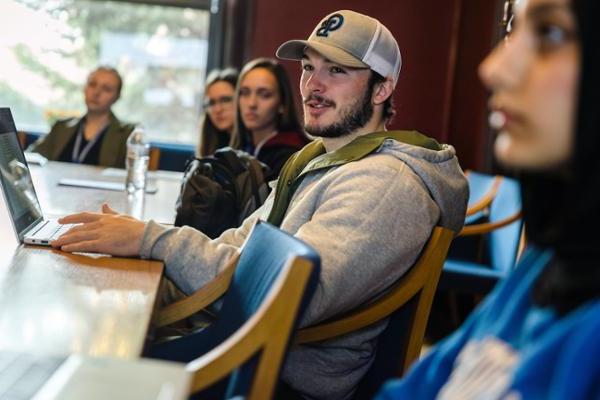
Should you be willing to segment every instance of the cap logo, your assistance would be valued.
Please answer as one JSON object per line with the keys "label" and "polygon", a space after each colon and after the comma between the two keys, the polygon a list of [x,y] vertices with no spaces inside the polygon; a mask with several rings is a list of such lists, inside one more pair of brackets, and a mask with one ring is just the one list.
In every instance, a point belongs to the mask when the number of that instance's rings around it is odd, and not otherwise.
{"label": "cap logo", "polygon": [[340,14],[334,14],[329,18],[322,23],[320,28],[317,31],[316,36],[328,37],[330,31],[334,31],[338,29],[342,26],[344,21],[344,17]]}

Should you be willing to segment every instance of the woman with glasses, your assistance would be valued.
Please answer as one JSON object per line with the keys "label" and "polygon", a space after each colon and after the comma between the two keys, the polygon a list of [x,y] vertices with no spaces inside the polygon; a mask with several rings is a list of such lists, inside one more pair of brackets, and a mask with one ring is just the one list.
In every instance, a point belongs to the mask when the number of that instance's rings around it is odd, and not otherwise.
{"label": "woman with glasses", "polygon": [[495,156],[504,167],[515,170],[522,184],[523,211],[528,247],[513,273],[495,289],[458,331],[431,350],[426,358],[417,363],[403,379],[387,385],[377,399],[600,399],[600,248],[596,234],[600,221],[600,198],[597,193],[600,182],[600,115],[597,108],[600,103],[600,5],[599,0],[521,0],[516,3],[515,24],[509,38],[488,56],[480,67],[480,76],[492,93],[490,100],[490,123],[498,132],[494,148]]}
{"label": "woman with glasses", "polygon": [[237,70],[230,68],[220,70],[213,70],[207,77],[205,89],[205,99],[203,104],[203,108],[205,113],[201,126],[200,139],[197,153],[199,157],[207,156],[212,154],[219,148],[227,146],[231,139],[231,133],[233,129],[235,117],[234,95],[238,74]]}
{"label": "woman with glasses", "polygon": [[283,165],[291,155],[302,148],[308,141],[300,127],[293,99],[293,95],[288,76],[284,68],[276,60],[268,58],[258,58],[247,63],[241,71],[236,90],[236,97],[238,102],[236,122],[231,140],[231,146],[245,151],[253,155],[259,160],[269,166],[271,171],[267,179],[276,179]]}

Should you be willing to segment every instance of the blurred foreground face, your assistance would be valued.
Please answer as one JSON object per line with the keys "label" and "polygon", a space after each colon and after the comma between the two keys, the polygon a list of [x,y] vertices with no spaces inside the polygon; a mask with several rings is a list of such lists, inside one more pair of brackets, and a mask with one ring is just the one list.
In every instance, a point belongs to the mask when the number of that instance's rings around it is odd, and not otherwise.
{"label": "blurred foreground face", "polygon": [[205,108],[209,118],[217,130],[231,132],[233,127],[235,115],[235,108],[233,102],[235,88],[229,83],[225,81],[217,81],[209,86],[206,91]]}
{"label": "blurred foreground face", "polygon": [[497,159],[506,166],[532,170],[540,170],[559,167],[570,159],[574,148],[574,131],[580,62],[580,55],[575,18],[567,0],[522,0],[516,5],[515,25],[508,39],[497,47],[480,65],[480,77],[493,94],[490,100],[490,125],[498,131],[494,149]]}
{"label": "blurred foreground face", "polygon": [[275,130],[277,126],[277,117],[283,110],[278,83],[276,77],[267,69],[259,67],[251,70],[244,75],[240,84],[239,97],[239,104],[241,117],[244,124],[250,131]]}
{"label": "blurred foreground face", "polygon": [[117,77],[112,72],[104,70],[99,70],[89,75],[86,85],[84,89],[85,101],[88,113],[93,113],[102,114],[109,111],[118,98],[118,88],[119,82]]}

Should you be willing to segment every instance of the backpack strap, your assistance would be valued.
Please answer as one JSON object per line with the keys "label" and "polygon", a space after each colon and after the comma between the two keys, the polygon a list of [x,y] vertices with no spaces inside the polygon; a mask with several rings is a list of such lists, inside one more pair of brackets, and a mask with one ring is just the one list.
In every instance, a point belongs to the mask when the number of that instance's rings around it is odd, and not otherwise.
{"label": "backpack strap", "polygon": [[282,221],[292,197],[304,176],[311,171],[337,166],[361,159],[380,148],[386,139],[393,139],[399,142],[428,149],[437,152],[443,148],[437,141],[416,131],[381,131],[359,136],[351,142],[333,152],[327,153],[321,140],[313,141],[291,157],[283,166],[277,184],[274,203],[268,218],[267,222],[279,227]]}
{"label": "backpack strap", "polygon": [[299,151],[293,154],[286,162],[282,168],[276,185],[274,204],[266,221],[278,227],[279,227],[282,221],[292,196],[295,191],[295,185],[301,173],[309,162],[325,152],[324,146],[321,140],[315,140],[307,145]]}

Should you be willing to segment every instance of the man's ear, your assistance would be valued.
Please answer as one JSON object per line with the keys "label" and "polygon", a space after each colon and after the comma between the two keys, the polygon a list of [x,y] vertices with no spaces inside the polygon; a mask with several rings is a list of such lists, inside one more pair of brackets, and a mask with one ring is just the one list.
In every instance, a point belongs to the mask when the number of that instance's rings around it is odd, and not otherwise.
{"label": "man's ear", "polygon": [[372,102],[376,105],[383,104],[392,94],[394,89],[392,77],[387,77],[384,81],[376,84],[374,89]]}

